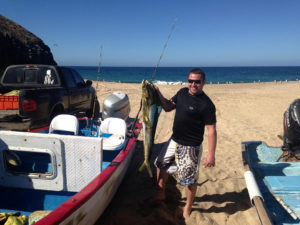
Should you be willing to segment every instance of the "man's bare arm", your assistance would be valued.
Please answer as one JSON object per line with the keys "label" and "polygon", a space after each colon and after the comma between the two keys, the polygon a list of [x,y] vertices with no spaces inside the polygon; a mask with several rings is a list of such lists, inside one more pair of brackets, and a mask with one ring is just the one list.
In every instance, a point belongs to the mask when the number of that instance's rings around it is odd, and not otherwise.
{"label": "man's bare arm", "polygon": [[215,165],[215,154],[217,141],[217,137],[216,124],[211,124],[213,125],[206,125],[206,126],[208,133],[208,153],[207,157],[205,161],[205,167],[214,167]]}
{"label": "man's bare arm", "polygon": [[166,112],[173,111],[171,110],[175,109],[176,104],[171,100],[166,99],[162,94],[157,86],[156,85],[154,86],[157,92],[161,102],[162,106],[162,107]]}

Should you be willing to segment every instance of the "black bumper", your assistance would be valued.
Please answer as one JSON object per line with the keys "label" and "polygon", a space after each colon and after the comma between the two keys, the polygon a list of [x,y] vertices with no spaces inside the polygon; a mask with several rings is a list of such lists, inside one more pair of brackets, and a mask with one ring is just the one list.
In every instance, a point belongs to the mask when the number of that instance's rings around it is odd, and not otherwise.
{"label": "black bumper", "polygon": [[31,121],[29,120],[25,121],[20,121],[16,122],[10,121],[8,122],[0,121],[0,130],[6,130],[23,131],[27,131],[31,129]]}

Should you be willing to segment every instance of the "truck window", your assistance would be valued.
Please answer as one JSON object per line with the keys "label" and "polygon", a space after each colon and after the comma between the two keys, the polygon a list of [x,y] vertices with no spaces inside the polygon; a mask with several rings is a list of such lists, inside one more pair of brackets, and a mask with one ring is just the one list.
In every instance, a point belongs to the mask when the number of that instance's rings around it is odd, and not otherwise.
{"label": "truck window", "polygon": [[74,70],[72,70],[72,73],[74,78],[77,85],[77,87],[83,87],[85,86],[85,82],[84,81],[78,72]]}
{"label": "truck window", "polygon": [[58,81],[56,73],[54,70],[48,67],[34,67],[30,68],[22,67],[13,67],[7,71],[3,79],[3,83],[6,84],[20,84],[24,83],[33,84],[37,84],[41,85],[42,84],[49,85],[58,84]]}
{"label": "truck window", "polygon": [[3,78],[3,83],[10,84],[14,84],[23,83],[23,69],[19,68],[13,68],[9,70],[8,70]]}
{"label": "truck window", "polygon": [[35,70],[25,70],[24,73],[24,83],[36,83],[37,81],[37,71]]}
{"label": "truck window", "polygon": [[75,81],[70,70],[66,68],[61,68],[61,71],[64,77],[65,82],[67,87],[70,88],[76,88],[77,86]]}

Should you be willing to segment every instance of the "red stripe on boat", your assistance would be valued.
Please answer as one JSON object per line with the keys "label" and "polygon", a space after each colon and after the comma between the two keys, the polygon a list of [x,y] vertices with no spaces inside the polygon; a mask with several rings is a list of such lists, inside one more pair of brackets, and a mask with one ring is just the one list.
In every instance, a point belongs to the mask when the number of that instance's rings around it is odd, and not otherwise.
{"label": "red stripe on boat", "polygon": [[[63,203],[48,215],[42,219],[36,222],[35,225],[43,225],[58,224],[60,223],[78,209],[86,202],[103,186],[113,173],[123,162],[126,158],[130,151],[133,151],[136,139],[136,136],[129,139],[127,144],[126,149],[121,151],[113,161],[117,161],[121,163],[114,165],[110,165],[104,170],[84,188],[79,192],[69,199]],[[141,124],[137,122],[136,126],[139,130],[141,128]]]}

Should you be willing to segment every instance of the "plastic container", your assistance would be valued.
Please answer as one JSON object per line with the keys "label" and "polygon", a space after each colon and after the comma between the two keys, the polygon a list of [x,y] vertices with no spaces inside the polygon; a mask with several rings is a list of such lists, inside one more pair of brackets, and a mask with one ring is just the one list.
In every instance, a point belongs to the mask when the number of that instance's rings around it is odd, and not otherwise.
{"label": "plastic container", "polygon": [[0,95],[0,110],[9,110],[18,109],[19,107],[19,101],[18,96],[12,96]]}

